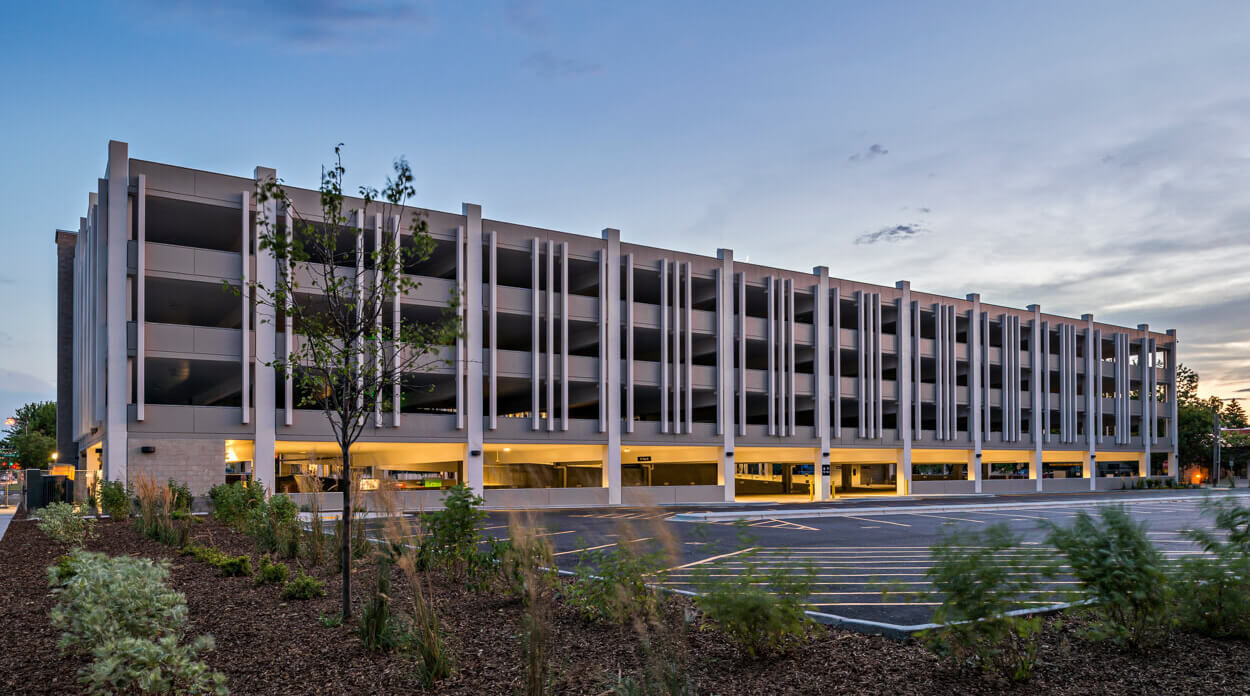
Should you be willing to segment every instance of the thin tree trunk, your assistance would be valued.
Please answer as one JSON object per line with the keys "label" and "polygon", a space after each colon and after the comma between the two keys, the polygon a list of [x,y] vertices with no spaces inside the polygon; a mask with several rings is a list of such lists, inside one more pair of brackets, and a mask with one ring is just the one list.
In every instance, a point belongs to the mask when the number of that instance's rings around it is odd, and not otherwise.
{"label": "thin tree trunk", "polygon": [[341,531],[342,616],[344,621],[350,619],[352,614],[351,593],[351,566],[352,562],[351,547],[351,540],[352,536],[351,527],[353,517],[351,494],[350,453],[348,447],[341,447],[342,460],[343,466],[340,484],[343,496],[342,526]]}

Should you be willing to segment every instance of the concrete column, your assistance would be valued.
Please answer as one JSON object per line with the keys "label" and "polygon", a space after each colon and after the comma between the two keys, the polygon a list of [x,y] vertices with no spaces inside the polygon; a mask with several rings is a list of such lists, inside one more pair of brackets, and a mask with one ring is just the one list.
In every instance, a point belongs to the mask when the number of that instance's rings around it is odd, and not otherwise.
{"label": "concrete column", "polygon": [[[872,376],[873,392],[873,425],[874,437],[878,439],[883,438],[883,403],[882,388],[883,380],[881,335],[882,337],[882,318],[880,293],[873,293],[872,317],[873,361],[874,368]],[[907,475],[910,480],[910,462],[908,462]]]}
{"label": "concrete column", "polygon": [[541,270],[542,242],[535,236],[531,241],[531,367],[530,375],[531,381],[531,431],[541,430],[541,394],[542,390],[540,361],[541,355],[540,345],[541,319],[541,287],[540,282]]}
{"label": "concrete column", "polygon": [[548,240],[546,244],[546,287],[545,291],[546,307],[546,371],[545,375],[546,399],[547,431],[552,433],[555,429],[555,364],[554,360],[555,350],[555,299],[555,267],[554,263],[555,251],[555,241]]}
{"label": "concrete column", "polygon": [[634,305],[634,269],[633,254],[626,254],[624,266],[625,278],[624,282],[626,290],[624,303],[625,309],[625,369],[625,432],[634,433],[635,402],[634,387],[635,382],[634,363],[635,356],[634,329],[635,322]]}
{"label": "concrete column", "polygon": [[603,483],[608,489],[609,504],[616,505],[621,503],[621,362],[620,350],[621,270],[620,237],[619,230],[609,228],[602,231],[602,237],[605,241],[606,285],[600,290],[606,300],[602,305],[607,311],[601,319],[605,326],[606,346],[600,346],[606,356],[605,384],[602,391],[606,394],[606,402],[602,410],[605,414],[607,442],[603,471]]}
{"label": "concrete column", "polygon": [[968,348],[969,364],[969,434],[972,445],[968,466],[968,478],[974,481],[974,491],[978,493],[982,492],[982,449],[983,443],[981,365],[988,359],[981,347],[980,294],[967,294],[966,299],[972,303],[969,319]]}
{"label": "concrete column", "polygon": [[673,396],[672,411],[672,425],[674,434],[682,434],[682,377],[681,373],[682,357],[682,299],[681,286],[682,264],[675,261],[672,264],[672,322],[673,326],[671,351],[672,355],[672,392]]}
{"label": "concrete column", "polygon": [[786,291],[787,335],[786,339],[788,347],[786,358],[788,369],[786,378],[788,385],[787,390],[788,398],[787,409],[788,413],[787,434],[791,436],[795,434],[797,425],[796,406],[796,379],[795,356],[795,315],[793,279],[786,279]]}
{"label": "concrete column", "polygon": [[1169,473],[1173,479],[1179,481],[1178,444],[1178,346],[1177,331],[1169,328],[1166,332],[1172,339],[1168,352],[1168,367],[1170,386],[1168,391],[1169,397],[1169,422],[1168,426],[1171,445],[1168,454]]}
{"label": "concrete column", "polygon": [[[145,361],[146,291],[146,176],[142,174],[137,176],[136,198],[134,215],[135,219],[137,256],[136,261],[136,276],[134,286],[134,297],[136,332],[136,352],[134,362],[134,400],[136,408],[135,420],[141,422],[145,419]],[[58,446],[62,457],[67,457],[67,452]]]}
{"label": "concrete column", "polygon": [[110,140],[107,170],[106,208],[103,216],[104,226],[102,241],[106,242],[104,252],[105,265],[104,272],[105,337],[104,360],[108,371],[102,371],[101,379],[105,380],[104,397],[105,431],[103,441],[103,464],[106,477],[112,480],[127,481],[128,362],[127,347],[127,287],[128,193],[129,185],[127,144]]}
{"label": "concrete column", "polygon": [[1143,446],[1143,457],[1139,470],[1139,476],[1151,476],[1151,463],[1152,447],[1149,424],[1151,417],[1151,404],[1153,400],[1153,391],[1150,379],[1151,369],[1149,328],[1149,324],[1139,324],[1137,328],[1141,333],[1141,348],[1139,366],[1140,379],[1139,398],[1141,417],[1139,433]]}
{"label": "concrete column", "polygon": [[561,262],[561,283],[560,288],[561,306],[560,310],[561,324],[561,336],[560,340],[561,350],[560,380],[561,386],[561,431],[568,431],[569,427],[569,330],[568,326],[569,304],[569,294],[568,267],[569,255],[567,242],[561,242],[560,246]]}
{"label": "concrete column", "polygon": [[[392,290],[392,335],[396,337],[401,336],[401,309],[402,255],[398,252],[401,248],[401,221],[399,215],[393,215],[390,222],[393,237],[391,243],[394,250],[394,265],[392,271],[395,279]],[[402,373],[399,369],[401,344],[397,341],[392,343],[392,364],[395,370],[392,376],[392,428],[401,427],[402,399]],[[293,402],[292,393],[292,372],[288,361],[285,381],[287,412],[286,425],[292,425]],[[286,353],[288,360],[292,347],[293,331],[288,314],[286,330]],[[288,218],[288,230],[292,229]]]}
{"label": "concrete column", "polygon": [[734,348],[734,271],[733,250],[721,248],[716,252],[720,263],[717,273],[717,315],[716,324],[717,346],[717,362],[718,412],[717,433],[723,439],[718,464],[718,484],[723,486],[724,500],[732,503],[735,498],[735,479],[736,467],[734,456],[736,422],[734,401],[736,390],[733,352]]}
{"label": "concrete column", "polygon": [[[382,403],[382,389],[384,377],[382,356],[383,352],[382,332],[383,320],[381,310],[375,318],[375,335],[374,344],[375,348],[374,375],[377,385],[374,402],[374,420],[375,428],[383,428]],[[375,251],[380,253],[383,249],[383,215],[379,212],[374,215],[375,229],[374,233]],[[373,285],[375,296],[379,298],[383,298],[381,285],[383,274],[378,271],[375,264],[373,275],[374,281]],[[494,293],[492,287],[492,316],[494,309]],[[492,250],[495,235],[492,231]],[[494,357],[492,353],[492,370],[494,363]],[[492,337],[494,332],[492,325]],[[494,388],[492,384],[492,396]]]}
{"label": "concrete column", "polygon": [[[1040,305],[1034,304],[1027,307],[1032,313],[1030,346],[1031,370],[1030,392],[1032,397],[1031,430],[1032,439],[1034,446],[1033,463],[1030,470],[1030,478],[1036,479],[1036,490],[1041,493],[1042,489],[1043,462],[1042,458],[1044,438],[1041,433],[1041,392],[1037,381],[1042,371],[1040,346],[1041,338],[1040,330],[1041,324]],[[1021,387],[1017,381],[1015,388]]]}
{"label": "concrete column", "polygon": [[909,494],[912,463],[912,433],[913,429],[911,404],[913,398],[918,398],[918,388],[913,388],[911,353],[912,348],[911,305],[910,283],[906,281],[897,281],[895,287],[903,293],[897,302],[897,359],[898,365],[896,382],[898,435],[902,446],[899,463],[896,474],[896,490],[899,495]]}
{"label": "concrete column", "polygon": [[840,354],[841,350],[840,317],[841,312],[840,289],[832,286],[829,293],[829,327],[821,327],[822,331],[827,330],[830,336],[831,344],[829,378],[832,407],[832,439],[840,439],[842,435],[841,424],[841,383]]}
{"label": "concrete column", "polygon": [[818,501],[830,498],[830,433],[830,372],[829,367],[830,345],[829,315],[830,310],[829,269],[823,266],[813,268],[816,281],[814,296],[813,332],[815,357],[814,364],[814,414],[815,434],[819,441],[813,478],[813,499]]}
{"label": "concrete column", "polygon": [[[255,337],[253,418],[255,431],[253,463],[255,480],[269,491],[274,491],[276,482],[275,461],[276,417],[276,376],[272,364],[276,357],[276,327],[274,319],[274,309],[271,304],[262,303],[255,306]],[[262,249],[259,240],[262,236],[274,234],[277,221],[277,201],[271,198],[263,204],[263,210],[257,210],[257,218],[255,261],[255,280],[262,287],[271,288],[275,287],[277,276],[277,262],[270,250]],[[276,180],[276,170],[257,166],[254,171],[254,178],[259,183]]]}
{"label": "concrete column", "polygon": [[857,325],[857,375],[856,379],[858,415],[857,422],[857,435],[860,439],[867,437],[867,419],[868,413],[866,395],[868,382],[866,373],[869,363],[867,359],[868,355],[865,300],[867,295],[862,291],[856,291]]}
{"label": "concrete column", "polygon": [[667,281],[668,265],[667,259],[659,259],[659,278],[660,300],[659,308],[660,322],[659,342],[660,346],[660,361],[659,365],[660,379],[660,433],[669,433],[668,407],[670,402],[669,383],[668,334],[668,285]]}
{"label": "concrete column", "polygon": [[467,331],[467,288],[466,273],[467,269],[465,236],[466,231],[464,226],[458,226],[456,232],[456,291],[459,295],[458,315],[461,322],[461,330],[455,341],[455,373],[456,387],[455,392],[456,428],[461,431],[466,425],[466,415],[465,410],[466,392],[465,374],[467,357],[465,332]]}
{"label": "concrete column", "polygon": [[689,434],[693,433],[693,404],[694,400],[693,377],[693,326],[692,289],[693,285],[691,264],[687,262],[683,264],[685,280],[684,291],[684,374],[684,389],[686,393],[684,408],[685,432]]}
{"label": "concrete column", "polygon": [[[1087,458],[1083,467],[1083,475],[1088,479],[1091,492],[1097,488],[1097,465],[1096,458],[1097,436],[1097,425],[1100,421],[1101,397],[1101,385],[1096,381],[1094,327],[1092,314],[1085,314],[1081,317],[1085,324],[1085,383],[1086,425],[1085,432],[1088,449]],[[1094,420],[1097,413],[1099,420]]]}
{"label": "concrete column", "polygon": [[498,288],[497,233],[492,229],[488,234],[488,255],[489,267],[487,296],[488,314],[488,373],[487,377],[489,394],[487,419],[489,431],[497,430],[498,392],[498,353],[497,349],[498,339],[497,319],[498,311]]}
{"label": "concrete column", "polygon": [[466,361],[465,370],[467,380],[464,403],[466,439],[465,482],[478,496],[484,493],[483,426],[482,313],[482,218],[480,205],[465,203],[462,207],[462,214],[465,218],[465,235],[466,243],[463,298],[466,318],[464,325]]}
{"label": "concrete column", "polygon": [[766,388],[768,399],[768,424],[767,435],[774,436],[777,432],[776,424],[777,410],[776,406],[777,396],[776,359],[776,322],[775,318],[776,296],[774,279],[767,276],[764,280],[767,302],[766,319],[767,333],[767,365]]}
{"label": "concrete column", "polygon": [[737,314],[737,344],[738,358],[737,381],[737,395],[740,417],[737,421],[738,435],[746,436],[747,428],[747,414],[746,383],[747,379],[746,364],[746,277],[744,272],[736,273],[737,281],[737,293],[739,310]]}

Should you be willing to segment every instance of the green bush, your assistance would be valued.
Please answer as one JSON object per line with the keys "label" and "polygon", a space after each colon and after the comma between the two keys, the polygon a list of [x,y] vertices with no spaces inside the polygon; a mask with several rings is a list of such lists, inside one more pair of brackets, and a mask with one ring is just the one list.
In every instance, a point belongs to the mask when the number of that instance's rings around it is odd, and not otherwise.
{"label": "green bush", "polygon": [[757,553],[752,550],[733,556],[733,562],[744,566],[732,575],[714,575],[711,571],[723,567],[722,562],[696,567],[694,581],[699,594],[694,601],[705,617],[713,622],[735,646],[748,656],[759,657],[807,640],[809,626],[804,607],[812,586],[814,571],[810,565],[797,567],[783,562],[765,565],[757,559]]}
{"label": "green bush", "polygon": [[181,553],[184,555],[190,555],[203,562],[212,566],[219,567],[228,561],[230,557],[214,547],[210,547],[193,544],[188,544],[182,548]]}
{"label": "green bush", "polygon": [[179,646],[187,618],[185,597],[168,586],[168,564],[127,557],[113,557],[76,550],[64,563],[73,571],[66,577],[60,560],[49,571],[49,579],[58,600],[51,613],[52,626],[65,630],[59,642],[63,650],[90,654],[94,661],[80,671],[80,679],[92,694],[137,693],[181,694],[227,694],[225,678],[194,658],[202,651],[212,649],[212,637],[202,636],[185,645]]}
{"label": "green bush", "polygon": [[1135,523],[1122,507],[1101,507],[1097,520],[1082,510],[1069,528],[1048,521],[1044,523],[1049,530],[1047,540],[1065,556],[1071,572],[1079,582],[1087,598],[1093,600],[1092,611],[1095,621],[1089,633],[1093,639],[1104,639],[1138,648],[1144,644],[1154,631],[1164,624],[1170,600],[1164,558],[1146,536],[1144,523]]}
{"label": "green bush", "polygon": [[184,596],[168,587],[168,563],[128,557],[114,557],[77,550],[70,555],[70,563],[74,572],[70,577],[58,581],[58,574],[49,573],[58,602],[51,612],[52,626],[64,631],[59,644],[64,649],[90,653],[97,647],[129,637],[153,639],[180,633],[187,620],[187,610]]}
{"label": "green bush", "polygon": [[231,577],[245,577],[253,575],[253,568],[250,559],[247,555],[242,555],[229,558],[219,565],[224,576]]}
{"label": "green bush", "polygon": [[76,548],[84,546],[85,542],[95,537],[95,520],[84,515],[82,511],[69,503],[57,502],[46,506],[38,512],[39,519],[38,526],[49,538],[67,548]]}
{"label": "green bush", "polygon": [[99,488],[99,495],[100,507],[111,519],[115,520],[128,518],[132,509],[131,493],[124,483],[114,480],[101,481]]}
{"label": "green bush", "polygon": [[185,511],[189,512],[191,508],[192,496],[188,485],[172,479],[170,479],[167,484],[171,493],[172,501],[172,509],[175,511]]}
{"label": "green bush", "polygon": [[204,663],[195,658],[202,652],[210,651],[215,647],[211,636],[201,636],[184,645],[180,645],[177,636],[170,635],[156,640],[128,637],[98,648],[95,652],[95,660],[81,678],[92,694],[109,695],[122,693],[171,694],[212,694],[223,696],[229,693],[224,675],[213,671]]}
{"label": "green bush", "polygon": [[260,565],[259,572],[256,577],[256,584],[283,584],[288,580],[289,568],[284,564],[271,562],[268,557],[262,557]]}
{"label": "green bush", "polygon": [[69,555],[62,555],[56,559],[54,565],[48,568],[49,584],[53,586],[62,584],[67,580],[74,575],[73,558]]}
{"label": "green bush", "polygon": [[482,538],[482,524],[488,514],[480,508],[485,499],[474,494],[471,488],[462,483],[447,489],[443,510],[424,514],[422,520],[426,531],[420,552],[423,563],[438,565],[456,574],[465,574],[479,552],[478,545]]}
{"label": "green bush", "polygon": [[251,508],[248,513],[247,533],[254,538],[259,548],[264,552],[279,552],[290,558],[298,555],[298,546],[301,533],[298,518],[298,508],[286,494],[277,494]]}
{"label": "green bush", "polygon": [[1012,533],[1006,524],[995,524],[980,532],[961,530],[945,534],[931,547],[932,565],[925,573],[932,589],[916,595],[916,599],[940,602],[932,621],[940,626],[920,635],[930,650],[941,656],[953,658],[961,663],[971,662],[987,672],[996,672],[1014,681],[1021,681],[1031,677],[1037,661],[1042,619],[1037,616],[1013,616],[1008,613],[1050,595],[1044,588],[1060,571],[1051,555],[1022,545],[1020,537]]}
{"label": "green bush", "polygon": [[241,481],[237,481],[232,484],[220,484],[211,488],[208,494],[214,505],[214,517],[225,524],[238,529],[244,528],[248,523],[252,509],[263,504],[265,500],[265,490],[258,484],[248,485]]}
{"label": "green bush", "polygon": [[1203,548],[1207,555],[1189,557],[1182,560],[1174,575],[1176,587],[1176,611],[1180,624],[1190,630],[1209,636],[1250,638],[1250,509],[1228,500],[1206,500],[1204,510],[1214,518],[1214,528],[1223,534],[1217,535],[1205,530],[1190,530],[1186,535]]}
{"label": "green bush", "polygon": [[326,593],[323,582],[301,571],[296,574],[295,578],[286,584],[283,588],[281,597],[285,600],[297,599],[304,600],[325,596]]}
{"label": "green bush", "polygon": [[646,585],[647,578],[663,568],[664,555],[657,552],[640,552],[637,546],[620,541],[615,548],[605,551],[589,551],[581,554],[573,580],[564,587],[562,593],[566,602],[588,620],[604,620],[623,624],[638,619],[650,619],[660,611],[657,593]]}

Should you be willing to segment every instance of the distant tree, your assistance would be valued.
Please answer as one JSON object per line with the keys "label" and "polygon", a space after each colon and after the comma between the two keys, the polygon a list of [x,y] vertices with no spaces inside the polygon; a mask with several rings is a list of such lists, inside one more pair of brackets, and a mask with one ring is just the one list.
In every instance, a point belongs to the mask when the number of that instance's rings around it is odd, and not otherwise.
{"label": "distant tree", "polygon": [[[324,411],[341,452],[338,489],[343,497],[343,526],[341,535],[342,617],[351,617],[352,501],[351,448],[372,416],[390,402],[393,385],[405,374],[421,372],[445,361],[437,353],[459,335],[458,288],[453,289],[441,315],[431,320],[404,320],[394,332],[390,314],[395,298],[415,291],[420,284],[403,270],[407,265],[428,259],[435,246],[421,210],[410,215],[405,237],[397,244],[398,233],[390,227],[393,216],[403,221],[415,192],[411,167],[403,157],[394,162],[394,173],[381,191],[368,186],[358,189],[364,204],[359,215],[347,209],[343,188],[342,144],[335,147],[334,165],[322,169],[318,209],[311,216],[297,207],[279,181],[258,182],[257,200],[260,211],[272,200],[288,218],[287,225],[258,217],[258,248],[271,252],[282,270],[272,286],[249,282],[256,305],[267,308],[269,317],[291,317],[296,335],[289,362],[280,359],[269,363],[281,373],[289,369],[304,403]],[[371,220],[380,212],[384,227],[378,244],[369,244],[360,220]]]}
{"label": "distant tree", "polygon": [[[1202,398],[1198,396],[1200,378],[1197,372],[1182,364],[1178,366],[1177,375],[1178,409],[1178,457],[1182,465],[1208,466],[1212,460],[1215,414],[1218,413],[1221,427],[1228,428],[1250,427],[1246,413],[1239,401],[1222,401],[1215,397]],[[1221,437],[1221,448],[1245,446],[1250,440],[1244,436],[1228,434]]]}
{"label": "distant tree", "polygon": [[0,443],[0,447],[13,451],[15,460],[24,468],[47,468],[56,449],[56,406],[54,402],[33,402],[20,407],[14,417],[17,423],[6,427],[5,434]]}
{"label": "distant tree", "polygon": [[1243,428],[1250,427],[1250,423],[1248,423],[1246,412],[1239,401],[1230,400],[1225,402],[1221,414],[1221,422],[1224,427],[1233,428]]}

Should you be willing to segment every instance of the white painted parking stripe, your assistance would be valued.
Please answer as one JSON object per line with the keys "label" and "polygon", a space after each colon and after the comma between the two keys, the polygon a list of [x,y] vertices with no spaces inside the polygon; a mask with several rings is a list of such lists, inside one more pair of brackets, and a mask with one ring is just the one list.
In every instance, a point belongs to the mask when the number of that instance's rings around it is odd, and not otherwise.
{"label": "white painted parking stripe", "polygon": [[881,520],[871,519],[847,515],[847,518],[866,522],[881,523],[904,527],[910,527],[911,525],[896,522]]}
{"label": "white painted parking stripe", "polygon": [[674,567],[668,570],[675,570],[694,567],[722,559],[727,558],[751,551],[755,547],[751,547],[733,552],[718,555]]}
{"label": "white painted parking stripe", "polygon": [[[589,551],[598,550],[611,547],[618,545],[619,542],[615,542],[597,546],[574,549],[555,553],[551,556],[560,556]],[[630,540],[626,543],[636,543],[650,540],[654,537],[647,537]]]}

